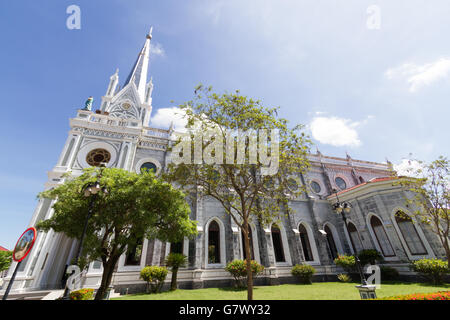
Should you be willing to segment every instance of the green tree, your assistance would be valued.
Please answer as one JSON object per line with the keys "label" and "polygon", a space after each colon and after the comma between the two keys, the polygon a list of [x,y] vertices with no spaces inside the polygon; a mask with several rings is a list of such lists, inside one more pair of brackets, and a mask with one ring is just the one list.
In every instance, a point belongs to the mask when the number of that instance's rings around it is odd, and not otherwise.
{"label": "green tree", "polygon": [[[193,100],[179,106],[186,115],[188,132],[179,138],[176,145],[172,148],[172,161],[166,173],[167,180],[175,182],[190,194],[198,191],[217,200],[240,228],[244,235],[247,276],[248,299],[253,300],[253,286],[249,234],[249,222],[257,220],[262,226],[281,218],[281,214],[289,213],[289,199],[300,195],[303,190],[301,175],[309,166],[307,156],[311,142],[302,131],[303,127],[299,125],[289,129],[287,120],[278,117],[278,108],[265,108],[260,101],[242,96],[240,92],[219,94],[213,93],[211,87],[207,88],[201,85],[196,88]],[[255,142],[255,137],[259,137],[259,158],[256,162]],[[195,141],[187,148],[179,149],[183,141]],[[173,161],[174,154],[188,161]],[[270,149],[270,155],[261,147],[265,145]],[[198,161],[198,155],[205,157],[203,162]],[[221,142],[226,142],[226,147],[220,148]],[[210,161],[211,157],[219,161]],[[278,136],[271,135],[278,131]],[[246,136],[245,131],[251,133]],[[204,142],[209,138],[209,143]]]}
{"label": "green tree", "polygon": [[175,291],[177,288],[177,275],[179,268],[184,267],[186,266],[187,262],[187,258],[185,255],[178,253],[170,253],[167,257],[165,262],[167,266],[171,268],[172,275],[171,282],[171,291]]}
{"label": "green tree", "polygon": [[429,225],[434,233],[438,236],[446,254],[448,266],[450,267],[450,171],[449,162],[446,157],[441,156],[429,164],[419,160],[414,160],[415,165],[411,165],[406,171],[408,178],[401,177],[398,183],[406,188],[409,192],[405,199],[406,205],[413,209],[413,214],[419,222]]}
{"label": "green tree", "polygon": [[[101,185],[107,187],[108,193],[99,192],[94,203],[92,216],[89,220],[82,251],[80,262],[84,261],[82,268],[87,262],[101,259],[104,268],[100,287],[97,292],[95,299],[102,299],[111,281],[115,266],[120,256],[130,247],[145,238],[157,238],[163,241],[178,242],[186,236],[191,237],[196,234],[196,223],[189,219],[190,209],[182,192],[158,178],[151,171],[144,171],[139,174],[116,168],[103,168],[99,177]],[[39,195],[42,198],[58,199],[53,206],[54,214],[51,218],[38,224],[38,228],[45,231],[52,229],[56,232],[65,233],[68,237],[80,239],[83,229],[85,219],[88,213],[89,200],[84,196],[82,191],[87,184],[95,182],[99,173],[98,168],[89,168],[84,170],[83,174],[75,178],[67,175],[64,183]]]}
{"label": "green tree", "polygon": [[10,266],[12,261],[12,251],[0,251],[0,272],[9,269]]}

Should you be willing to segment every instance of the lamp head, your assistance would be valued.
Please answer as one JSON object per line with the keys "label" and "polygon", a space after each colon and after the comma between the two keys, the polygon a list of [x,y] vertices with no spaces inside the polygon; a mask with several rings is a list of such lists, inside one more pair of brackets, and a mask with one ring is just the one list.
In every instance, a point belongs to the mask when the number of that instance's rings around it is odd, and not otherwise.
{"label": "lamp head", "polygon": [[91,194],[97,194],[101,189],[101,187],[98,181],[96,182],[95,182],[93,186],[91,188]]}
{"label": "lamp head", "polygon": [[333,206],[333,210],[338,214],[341,214],[343,209],[342,204],[338,202],[339,203],[335,203]]}
{"label": "lamp head", "polygon": [[87,197],[91,196],[93,193],[93,189],[94,183],[88,183],[84,188],[83,193],[84,191],[84,196]]}
{"label": "lamp head", "polygon": [[87,197],[89,197],[91,194],[91,189],[88,185],[87,189],[86,187],[84,191],[84,196]]}
{"label": "lamp head", "polygon": [[346,202],[345,202],[343,206],[343,211],[344,209],[345,213],[349,213],[350,212],[352,207],[350,203]]}

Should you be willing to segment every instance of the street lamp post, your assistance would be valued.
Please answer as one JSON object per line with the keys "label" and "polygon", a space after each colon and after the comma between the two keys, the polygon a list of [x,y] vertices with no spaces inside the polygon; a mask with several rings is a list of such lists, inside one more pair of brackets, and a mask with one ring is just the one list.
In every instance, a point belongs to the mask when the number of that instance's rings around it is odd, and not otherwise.
{"label": "street lamp post", "polygon": [[333,193],[335,193],[336,198],[337,202],[333,205],[333,209],[337,214],[342,216],[347,233],[350,238],[350,245],[354,254],[356,264],[361,280],[361,285],[357,287],[360,293],[361,298],[365,299],[369,297],[371,298],[376,297],[375,290],[375,286],[368,285],[366,278],[365,278],[361,264],[355,248],[351,239],[351,235],[348,228],[347,219],[346,214],[350,213],[352,207],[349,202],[340,202],[338,196],[337,190],[333,188]]}
{"label": "street lamp post", "polygon": [[[105,194],[109,193],[106,187],[101,187],[100,183],[100,179],[102,175],[103,169],[106,166],[103,164],[101,164],[100,172],[95,183],[88,183],[82,190],[84,197],[90,198],[88,210],[88,213],[85,220],[83,230],[75,259],[75,265],[78,265],[79,259],[81,255],[84,240],[87,229],[89,219],[90,219],[93,213],[93,209],[95,201],[97,198],[99,192],[101,191]],[[66,283],[64,294],[62,300],[69,300],[69,295],[70,291]]]}

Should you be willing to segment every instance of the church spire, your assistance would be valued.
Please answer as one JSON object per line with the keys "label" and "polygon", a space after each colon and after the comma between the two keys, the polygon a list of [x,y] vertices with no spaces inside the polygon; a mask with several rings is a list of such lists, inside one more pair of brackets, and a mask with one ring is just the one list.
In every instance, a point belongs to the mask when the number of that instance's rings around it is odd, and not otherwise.
{"label": "church spire", "polygon": [[153,27],[151,27],[149,32],[146,37],[146,40],[128,77],[124,84],[124,88],[128,83],[134,82],[142,102],[144,101],[145,94],[147,82],[147,77],[149,60],[150,50],[150,42],[152,38],[152,33]]}

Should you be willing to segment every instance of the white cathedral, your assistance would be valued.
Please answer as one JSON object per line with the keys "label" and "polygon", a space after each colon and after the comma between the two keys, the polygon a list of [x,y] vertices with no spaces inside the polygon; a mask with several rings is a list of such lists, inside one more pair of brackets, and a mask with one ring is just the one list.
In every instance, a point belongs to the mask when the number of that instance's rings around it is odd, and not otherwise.
{"label": "white cathedral", "polygon": [[[405,277],[414,275],[408,268],[408,261],[428,257],[444,257],[444,251],[437,238],[426,225],[414,222],[413,211],[404,204],[405,190],[394,184],[390,175],[390,164],[356,160],[350,157],[340,158],[326,156],[318,152],[309,156],[312,167],[301,179],[308,192],[291,202],[294,213],[271,225],[251,224],[252,257],[265,267],[265,274],[255,280],[257,285],[293,282],[290,272],[293,264],[306,263],[316,267],[316,280],[335,281],[337,272],[333,259],[340,253],[352,253],[351,242],[356,250],[375,249],[382,253],[386,264],[397,269]],[[46,190],[64,182],[62,175],[70,170],[77,176],[85,168],[106,162],[108,167],[116,167],[140,173],[141,168],[153,168],[157,174],[164,170],[169,159],[167,149],[173,129],[164,130],[151,127],[153,82],[147,82],[149,65],[151,35],[150,31],[127,80],[120,87],[118,71],[112,75],[99,110],[91,111],[90,107],[78,110],[76,117],[70,119],[70,131],[64,147],[55,167],[48,174],[48,180],[45,185]],[[198,221],[198,236],[193,240],[186,239],[181,243],[167,243],[156,240],[144,239],[120,258],[111,282],[118,293],[143,291],[144,282],[139,279],[139,272],[145,265],[162,265],[169,252],[179,252],[188,256],[188,266],[179,271],[179,285],[183,288],[196,288],[231,285],[231,276],[223,269],[229,261],[243,258],[243,246],[242,233],[217,201],[198,193],[191,204],[191,219]],[[66,268],[75,255],[79,242],[60,233],[50,232],[38,232],[36,243],[31,252],[21,264],[12,290],[25,291],[63,288]],[[348,233],[341,218],[333,212],[332,205],[336,200],[332,189],[339,190],[339,200],[350,202],[353,208],[348,217]],[[97,288],[101,281],[102,267],[101,262],[93,261],[83,279],[82,287]],[[40,199],[29,225],[34,226],[40,221],[53,216],[52,199]],[[16,264],[13,263],[3,285],[4,290]],[[410,219],[400,216],[399,212],[408,214]]]}

